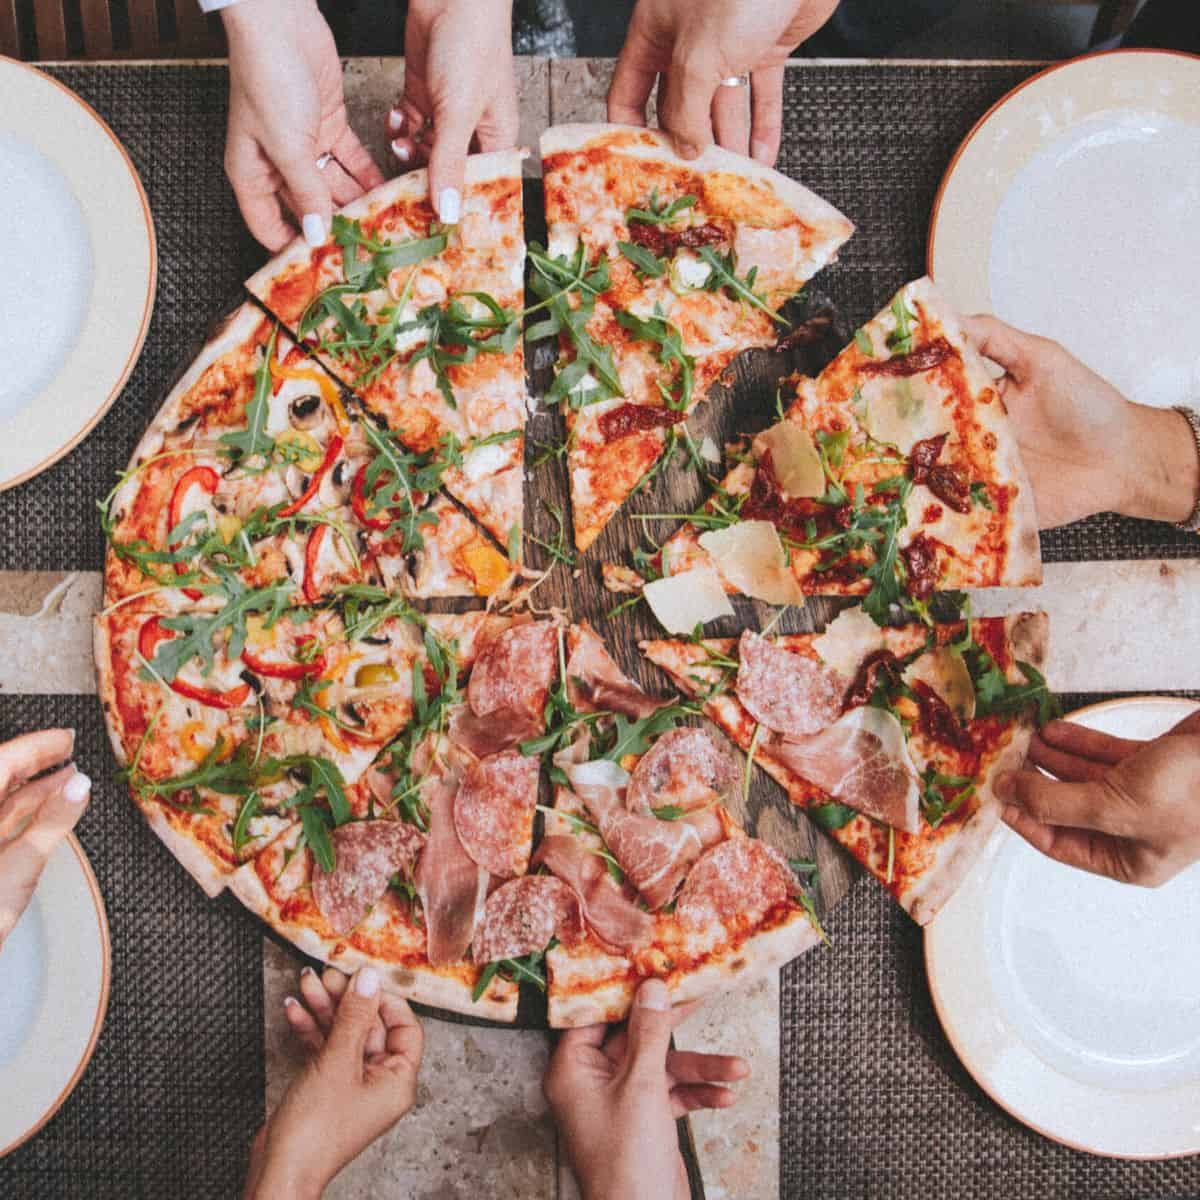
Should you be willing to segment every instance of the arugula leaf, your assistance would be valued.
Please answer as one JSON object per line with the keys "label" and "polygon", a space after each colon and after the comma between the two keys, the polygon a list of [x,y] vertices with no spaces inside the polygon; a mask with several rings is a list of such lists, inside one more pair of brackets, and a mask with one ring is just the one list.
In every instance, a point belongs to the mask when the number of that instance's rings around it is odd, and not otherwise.
{"label": "arugula leaf", "polygon": [[651,811],[656,818],[665,821],[676,821],[687,815],[688,810],[676,805],[666,805],[659,807],[652,807]]}
{"label": "arugula leaf", "polygon": [[546,988],[546,978],[544,961],[546,954],[558,944],[558,939],[552,938],[545,950],[531,953],[523,957],[499,960],[485,965],[472,993],[473,1002],[477,1002],[498,973],[504,978],[519,983],[529,983],[544,992]]}
{"label": "arugula leaf", "polygon": [[710,246],[703,246],[698,249],[699,256],[711,269],[704,287],[707,291],[716,292],[725,287],[734,297],[744,301],[768,315],[772,320],[786,327],[791,323],[776,311],[753,290],[758,268],[752,268],[744,280],[737,277],[733,254],[723,255]]}
{"label": "arugula leaf", "polygon": [[933,765],[927,765],[922,775],[921,810],[931,828],[936,829],[974,794],[976,785],[973,778],[940,773]]}
{"label": "arugula leaf", "polygon": [[556,503],[544,498],[541,501],[542,506],[555,523],[555,532],[552,540],[545,540],[526,530],[525,537],[548,554],[553,562],[561,563],[569,567],[574,567],[576,562],[575,552],[569,549],[565,518],[562,508]]}
{"label": "arugula leaf", "polygon": [[275,353],[277,331],[273,328],[260,362],[254,372],[255,387],[253,395],[246,407],[247,429],[223,434],[219,441],[238,460],[247,460],[259,456],[267,458],[272,454],[275,446],[274,439],[266,432],[273,381],[269,367]]}
{"label": "arugula leaf", "polygon": [[615,314],[618,324],[640,340],[656,343],[659,347],[658,360],[666,366],[677,365],[678,369],[674,382],[678,392],[667,388],[660,382],[658,386],[667,406],[674,411],[688,411],[693,393],[695,359],[685,351],[681,332],[663,317],[657,315],[647,318],[641,318],[626,310],[617,310]]}
{"label": "arugula leaf", "polygon": [[617,241],[617,247],[622,256],[628,260],[643,277],[660,278],[666,273],[666,263],[643,246],[624,241]]}
{"label": "arugula leaf", "polygon": [[901,356],[911,353],[913,346],[913,334],[911,322],[917,318],[907,307],[902,292],[897,294],[891,306],[891,310],[896,320],[895,330],[887,336],[887,345],[894,355]]}
{"label": "arugula leaf", "polygon": [[335,868],[335,855],[329,832],[329,826],[322,811],[310,804],[305,804],[299,808],[302,830],[302,835],[298,847],[306,844],[311,850],[316,861],[325,872],[332,872]]}
{"label": "arugula leaf", "polygon": [[[386,239],[372,238],[364,233],[360,222],[336,214],[332,221],[332,238],[342,249],[343,269],[347,282],[359,292],[367,292],[386,287],[390,273],[400,267],[414,265],[428,258],[440,255],[448,246],[448,235],[444,233],[393,243]],[[360,250],[365,252],[365,258],[359,255]]]}
{"label": "arugula leaf", "polygon": [[809,816],[819,828],[828,831],[841,828],[850,822],[857,814],[856,810],[840,803],[830,802],[810,806],[805,810]]}
{"label": "arugula leaf", "polygon": [[818,875],[818,865],[815,859],[789,858],[788,863],[795,875],[810,885],[815,881]]}
{"label": "arugula leaf", "polygon": [[646,752],[657,737],[675,727],[678,720],[684,717],[697,715],[698,709],[693,704],[670,704],[641,719],[631,720],[621,713],[612,714],[614,719],[610,744],[597,756],[617,762],[627,755],[640,755]]}
{"label": "arugula leaf", "polygon": [[250,822],[261,814],[261,795],[256,791],[252,791],[246,798],[240,808],[231,833],[232,846],[235,857],[240,860],[245,846],[250,839],[249,828]]}
{"label": "arugula leaf", "polygon": [[854,338],[856,345],[861,353],[868,357],[873,357],[873,345],[869,336],[863,328],[860,327],[855,331]]}
{"label": "arugula leaf", "polygon": [[979,481],[970,483],[969,494],[971,502],[990,511],[995,511],[995,507],[986,484]]}
{"label": "arugula leaf", "polygon": [[671,223],[680,213],[695,207],[699,199],[693,194],[685,194],[668,203],[659,197],[657,187],[651,189],[647,206],[643,208],[631,208],[626,211],[626,224],[638,223],[659,225]]}

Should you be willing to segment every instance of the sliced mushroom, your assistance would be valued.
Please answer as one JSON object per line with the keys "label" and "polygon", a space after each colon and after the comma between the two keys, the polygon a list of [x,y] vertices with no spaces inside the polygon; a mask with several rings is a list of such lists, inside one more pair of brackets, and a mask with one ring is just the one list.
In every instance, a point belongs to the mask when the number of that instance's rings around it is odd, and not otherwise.
{"label": "sliced mushroom", "polygon": [[338,460],[331,469],[322,478],[318,493],[323,508],[332,508],[339,507],[349,502],[351,488],[357,466],[344,458]]}
{"label": "sliced mushroom", "polygon": [[288,491],[293,498],[298,498],[306,492],[312,478],[295,464],[291,464],[285,469],[284,480]]}
{"label": "sliced mushroom", "polygon": [[323,417],[324,403],[321,396],[315,393],[306,393],[292,399],[289,405],[289,421],[293,428],[306,431],[314,429],[321,423]]}

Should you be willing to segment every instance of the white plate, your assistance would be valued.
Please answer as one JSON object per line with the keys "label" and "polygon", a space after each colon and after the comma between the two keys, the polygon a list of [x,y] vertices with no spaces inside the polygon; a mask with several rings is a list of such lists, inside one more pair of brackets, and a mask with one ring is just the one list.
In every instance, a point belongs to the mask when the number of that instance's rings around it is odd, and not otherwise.
{"label": "white plate", "polygon": [[1046,70],[1009,93],[976,124],[953,158],[934,206],[929,236],[928,267],[941,289],[961,312],[993,312],[1011,324],[1058,340],[1135,401],[1162,406],[1193,402],[1200,391],[1200,341],[1194,334],[1200,300],[1200,57],[1160,51],[1116,51],[1086,57]]}
{"label": "white plate", "polygon": [[148,201],[132,162],[110,128],[74,93],[38,70],[0,57],[0,258],[6,278],[0,296],[0,490],[24,481],[59,460],[85,436],[111,406],[137,361],[149,323],[156,287],[156,242]]}
{"label": "white plate", "polygon": [[[981,1087],[1006,1111],[1045,1136],[1090,1153],[1127,1158],[1167,1158],[1200,1152],[1200,863],[1156,891],[1123,885],[1052,862],[1002,825],[964,884],[925,933],[926,966],[935,1007],[954,1050]],[[1138,698],[1095,705],[1071,715],[1072,721],[1122,737],[1156,737],[1199,706],[1191,701],[1166,698]]]}
{"label": "white plate", "polygon": [[111,962],[107,919],[95,877],[78,841],[72,835],[54,852],[41,878],[34,898],[0,953],[0,1128],[0,1157],[15,1149],[48,1122],[74,1088],[91,1058],[107,1010]]}

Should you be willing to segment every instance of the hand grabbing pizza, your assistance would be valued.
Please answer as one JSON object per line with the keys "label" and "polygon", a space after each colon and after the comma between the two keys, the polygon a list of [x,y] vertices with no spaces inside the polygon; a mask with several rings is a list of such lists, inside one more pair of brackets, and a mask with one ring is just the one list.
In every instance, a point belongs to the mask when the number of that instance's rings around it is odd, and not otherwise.
{"label": "hand grabbing pizza", "polygon": [[308,972],[301,981],[304,1005],[290,996],[285,1004],[289,1025],[311,1057],[255,1140],[245,1194],[248,1200],[299,1200],[317,1196],[341,1169],[410,1110],[414,1103],[424,1035],[406,1000],[382,993],[378,973],[363,967],[351,980],[333,968],[320,977]]}
{"label": "hand grabbing pizza", "polygon": [[1002,818],[1036,849],[1061,862],[1121,881],[1151,887],[1161,886],[1200,857],[1200,712],[1185,718],[1168,733],[1151,741],[1121,739],[1065,721],[1050,721],[1033,740],[1027,760],[1055,778],[1027,768],[1002,779],[997,791],[1006,803]]}
{"label": "hand grabbing pizza", "polygon": [[685,1007],[672,1010],[665,984],[653,978],[639,988],[627,1027],[610,1034],[608,1025],[573,1028],[561,1036],[542,1085],[586,1200],[636,1200],[641,1197],[663,1200],[685,1200],[690,1194],[685,1167],[679,1152],[675,1121],[694,1109],[729,1107],[736,1099],[728,1084],[746,1078],[748,1066],[741,1058],[670,1050],[671,1032],[692,1009]]}
{"label": "hand grabbing pizza", "polygon": [[[715,139],[724,148],[773,166],[778,153],[782,127],[782,96],[785,61],[796,47],[824,24],[837,6],[837,0],[738,0],[638,0],[608,95],[608,120],[639,125],[646,124],[646,105],[658,79],[658,121],[672,136],[680,156],[694,158]],[[721,87],[722,78],[750,74],[750,113],[743,87]]]}
{"label": "hand grabbing pizza", "polygon": [[30,901],[48,858],[84,814],[90,794],[90,779],[69,764],[49,774],[42,774],[71,758],[75,734],[67,728],[27,734],[0,745],[0,949]]}
{"label": "hand grabbing pizza", "polygon": [[387,117],[393,152],[405,167],[428,164],[430,193],[439,218],[447,224],[456,224],[460,216],[466,157],[472,148],[482,152],[510,149],[516,144],[519,121],[512,53],[512,0],[412,0],[408,7],[405,34],[405,92]]}
{"label": "hand grabbing pizza", "polygon": [[1181,521],[1188,517],[1200,492],[1200,463],[1187,421],[1177,412],[1134,404],[1055,341],[1024,333],[991,316],[975,316],[963,321],[964,330],[980,352],[1006,369],[1003,392],[1034,492],[1040,527],[1051,528],[1103,511],[1156,520]]}
{"label": "hand grabbing pizza", "polygon": [[[297,233],[286,213],[293,213],[309,245],[321,244],[329,231],[333,207],[348,203],[382,182],[384,177],[348,124],[343,93],[342,69],[333,36],[314,0],[244,0],[222,11],[229,45],[230,96],[225,168],[247,225],[254,237],[272,252],[283,248]],[[325,153],[333,156],[322,169],[317,162]]]}

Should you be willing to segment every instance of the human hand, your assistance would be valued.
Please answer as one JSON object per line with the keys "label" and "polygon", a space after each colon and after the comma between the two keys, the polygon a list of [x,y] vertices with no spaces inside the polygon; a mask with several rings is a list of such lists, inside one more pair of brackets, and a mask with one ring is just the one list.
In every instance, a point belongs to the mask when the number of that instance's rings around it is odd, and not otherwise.
{"label": "human hand", "polygon": [[1049,528],[1105,511],[1158,520],[1181,522],[1189,516],[1200,491],[1200,460],[1190,428],[1183,416],[1175,411],[1135,405],[1056,342],[1021,332],[989,315],[964,319],[963,330],[979,351],[1006,370],[1002,391],[1032,484],[1040,527]]}
{"label": "human hand", "polygon": [[1151,887],[1160,886],[1200,857],[1200,715],[1199,711],[1184,719],[1165,735],[1150,741],[1121,739],[1062,720],[1049,722],[1032,741],[1027,761],[1055,776],[1054,780],[1028,768],[998,780],[997,792],[1006,803],[1002,819],[1037,849],[1055,860],[1121,881]]}
{"label": "human hand", "polygon": [[49,856],[83,816],[90,793],[90,779],[69,764],[45,776],[40,774],[72,757],[75,733],[67,728],[27,734],[0,745],[0,949],[30,901]]}
{"label": "human hand", "polygon": [[301,990],[305,1004],[291,997],[284,1004],[290,1028],[312,1056],[254,1142],[245,1195],[248,1200],[302,1200],[318,1196],[341,1169],[410,1110],[414,1103],[424,1035],[406,1000],[381,992],[378,974],[370,967],[359,969],[352,981],[331,967],[319,978],[314,972],[302,975]]}
{"label": "human hand", "polygon": [[[334,39],[314,0],[243,0],[222,10],[229,45],[230,93],[225,169],[250,233],[269,250],[278,251],[296,235],[284,211],[296,214],[307,243],[317,245],[326,240],[334,205],[343,206],[384,181],[382,174],[348,124],[343,95],[342,71]],[[325,152],[334,157],[322,170],[316,162]]]}
{"label": "human hand", "polygon": [[460,215],[466,156],[471,147],[483,152],[511,149],[516,143],[519,121],[511,38],[512,0],[410,0],[406,24],[404,93],[387,117],[393,152],[405,168],[429,163],[429,194],[441,222],[456,225]]}
{"label": "human hand", "polygon": [[651,979],[641,984],[627,1026],[610,1034],[606,1025],[570,1029],[561,1036],[542,1085],[586,1200],[685,1200],[690,1195],[686,1171],[679,1151],[675,1121],[694,1109],[729,1107],[737,1099],[727,1084],[746,1078],[749,1066],[741,1058],[669,1050],[672,1032],[693,1006],[671,1009],[668,992],[661,980]]}
{"label": "human hand", "polygon": [[[658,120],[683,158],[694,158],[714,140],[729,150],[773,166],[778,154],[782,128],[782,94],[785,62],[795,47],[822,26],[837,6],[838,0],[691,0],[638,0],[608,95],[608,118],[613,122],[646,125],[646,104],[659,76]],[[750,113],[743,87],[721,87],[721,79],[750,74]]]}

